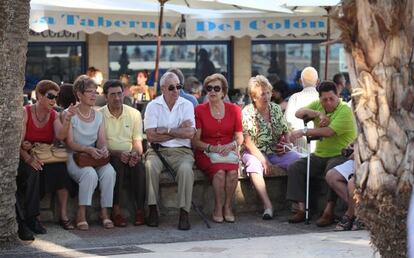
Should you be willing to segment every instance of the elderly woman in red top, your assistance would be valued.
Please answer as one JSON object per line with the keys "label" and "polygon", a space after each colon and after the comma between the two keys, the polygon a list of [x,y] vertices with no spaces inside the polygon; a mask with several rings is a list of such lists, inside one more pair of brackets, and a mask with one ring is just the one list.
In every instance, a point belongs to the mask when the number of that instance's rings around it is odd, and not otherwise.
{"label": "elderly woman in red top", "polygon": [[26,238],[31,233],[27,230],[27,226],[33,232],[37,234],[45,234],[46,230],[40,223],[37,218],[40,212],[40,198],[44,193],[56,191],[60,206],[60,223],[64,229],[72,229],[74,228],[69,219],[67,213],[67,203],[68,193],[67,189],[70,184],[70,179],[68,175],[65,162],[44,164],[35,157],[30,154],[30,150],[35,143],[43,143],[52,144],[55,139],[60,140],[65,139],[69,128],[71,116],[73,116],[72,107],[65,111],[63,117],[63,125],[58,114],[53,108],[56,104],[56,100],[59,91],[59,87],[55,82],[44,80],[38,83],[36,87],[37,100],[36,104],[30,105],[24,107],[23,117],[22,142],[20,150],[20,161],[18,169],[17,184],[17,202],[18,210],[24,214],[18,214],[19,230],[19,236]]}
{"label": "elderly woman in red top", "polygon": [[[224,160],[220,163],[213,163],[208,154],[221,155],[223,158],[231,152],[238,154],[238,146],[243,143],[243,139],[241,115],[241,111],[239,107],[233,104],[224,102],[223,100],[228,90],[228,86],[227,81],[223,75],[216,73],[206,78],[204,82],[204,86],[207,92],[208,102],[197,106],[195,110],[195,115],[197,132],[193,140],[193,145],[196,149],[195,154],[195,159],[197,167],[201,170],[212,180],[215,196],[215,206],[212,218],[216,222],[220,223],[224,221],[229,222],[234,222],[235,218],[232,211],[231,204],[238,180],[238,170],[239,166],[238,162],[228,163]],[[224,203],[222,198],[223,194],[225,197]]]}

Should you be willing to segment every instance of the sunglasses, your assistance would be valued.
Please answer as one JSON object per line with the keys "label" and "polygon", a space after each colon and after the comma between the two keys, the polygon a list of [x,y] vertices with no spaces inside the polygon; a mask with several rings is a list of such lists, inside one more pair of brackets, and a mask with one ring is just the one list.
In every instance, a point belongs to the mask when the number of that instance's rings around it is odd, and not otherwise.
{"label": "sunglasses", "polygon": [[169,85],[168,88],[169,91],[173,91],[174,89],[181,90],[183,87],[183,85],[179,84],[175,85]]}
{"label": "sunglasses", "polygon": [[217,85],[215,86],[211,85],[207,85],[206,88],[207,91],[210,92],[213,90],[216,92],[219,92],[223,89],[221,87]]}
{"label": "sunglasses", "polygon": [[58,98],[58,96],[51,93],[47,93],[49,94],[46,94],[46,96],[49,100],[53,100]]}

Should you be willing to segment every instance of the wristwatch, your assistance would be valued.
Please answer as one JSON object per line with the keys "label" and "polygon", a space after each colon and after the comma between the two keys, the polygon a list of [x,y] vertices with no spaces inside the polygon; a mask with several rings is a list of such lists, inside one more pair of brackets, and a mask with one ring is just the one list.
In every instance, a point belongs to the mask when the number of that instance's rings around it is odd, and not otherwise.
{"label": "wristwatch", "polygon": [[302,132],[304,136],[308,136],[307,135],[308,128],[306,127],[302,129]]}

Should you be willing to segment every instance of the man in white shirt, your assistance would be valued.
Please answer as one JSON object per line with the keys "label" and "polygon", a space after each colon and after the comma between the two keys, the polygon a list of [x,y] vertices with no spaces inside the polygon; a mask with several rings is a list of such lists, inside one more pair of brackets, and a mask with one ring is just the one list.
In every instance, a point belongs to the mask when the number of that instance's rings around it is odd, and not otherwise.
{"label": "man in white shirt", "polygon": [[[195,126],[194,109],[191,102],[179,96],[182,86],[177,75],[171,72],[167,72],[161,77],[160,82],[162,95],[158,97],[149,103],[145,112],[144,127],[149,142],[160,144],[159,151],[176,173],[176,180],[178,184],[178,205],[180,209],[180,217],[178,227],[181,231],[190,229],[190,225],[187,217],[191,207],[192,194],[194,178],[192,167],[194,162],[193,153],[191,149],[191,140],[195,133]],[[165,168],[163,164],[153,149],[151,148],[147,151],[145,164],[147,183],[147,194],[149,209],[149,216],[147,222],[149,226],[158,226],[158,214],[157,203],[159,188],[159,175]]]}
{"label": "man in white shirt", "polygon": [[[294,94],[290,97],[285,111],[285,116],[288,123],[289,127],[292,131],[304,128],[303,120],[299,119],[295,116],[296,111],[303,107],[304,107],[311,103],[311,102],[319,99],[319,95],[316,89],[316,85],[317,85],[319,81],[318,77],[318,73],[315,68],[309,66],[309,67],[304,68],[301,74],[301,83],[303,87],[302,91]],[[302,148],[306,148],[306,139],[298,139],[294,145]],[[309,126],[313,128],[313,125],[311,121]],[[314,146],[311,148],[314,149]]]}

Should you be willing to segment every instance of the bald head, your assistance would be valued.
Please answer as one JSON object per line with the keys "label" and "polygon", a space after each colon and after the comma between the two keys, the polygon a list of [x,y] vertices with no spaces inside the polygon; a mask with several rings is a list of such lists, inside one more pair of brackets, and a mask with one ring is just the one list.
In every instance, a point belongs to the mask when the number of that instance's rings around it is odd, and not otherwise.
{"label": "bald head", "polygon": [[318,73],[315,68],[311,67],[308,67],[304,68],[301,74],[301,80],[303,87],[315,87],[318,81]]}

